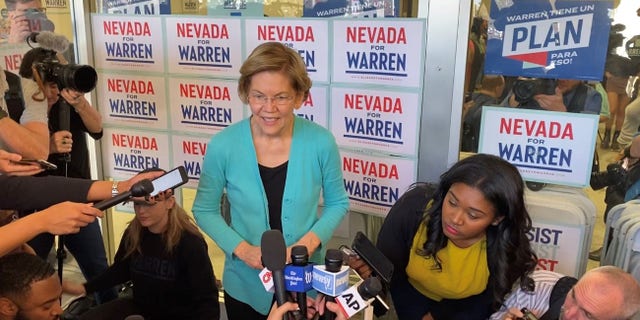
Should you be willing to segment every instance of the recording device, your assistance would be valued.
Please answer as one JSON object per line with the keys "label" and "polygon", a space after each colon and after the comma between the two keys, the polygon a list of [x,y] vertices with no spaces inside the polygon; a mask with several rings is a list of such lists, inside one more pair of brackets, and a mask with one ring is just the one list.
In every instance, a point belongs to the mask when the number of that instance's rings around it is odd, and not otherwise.
{"label": "recording device", "polygon": [[271,273],[275,290],[277,305],[280,306],[287,301],[284,274],[284,270],[286,259],[286,247],[282,233],[278,230],[267,230],[262,234],[261,245],[262,263]]}
{"label": "recording device", "polygon": [[516,100],[519,104],[522,107],[535,109],[539,107],[538,103],[533,99],[535,95],[541,94],[550,95],[554,95],[557,84],[557,79],[533,78],[519,78],[514,83],[512,89]]}
{"label": "recording device", "polygon": [[63,52],[67,50],[69,46],[69,41],[66,37],[62,35],[58,35],[52,32],[48,31],[43,31],[39,32],[32,32],[26,39],[28,45],[33,48],[32,43],[37,43],[39,47],[48,50],[52,50],[58,52]]}
{"label": "recording device", "polygon": [[31,8],[27,10],[24,14],[25,19],[26,19],[29,26],[29,31],[54,31],[55,27],[54,23],[50,20],[48,18],[44,12],[40,10]]}
{"label": "recording device", "polygon": [[[314,266],[313,273],[313,280],[312,284],[313,288],[327,296],[326,301],[335,301],[334,297],[338,295],[348,288],[349,272],[349,266],[343,266],[343,259],[341,251],[334,249],[328,249],[325,256],[325,266]],[[329,320],[334,320],[336,315],[332,312],[326,311],[322,319]]]}
{"label": "recording device", "polygon": [[530,311],[526,308],[522,308],[520,311],[523,313],[523,317],[520,317],[516,319],[518,320],[538,320],[538,318]]}
{"label": "recording device", "polygon": [[170,189],[174,189],[186,183],[189,179],[184,166],[178,166],[172,170],[167,172],[151,181],[153,185],[153,189],[148,196],[154,196],[163,191]]}
{"label": "recording device", "polygon": [[154,189],[152,182],[147,179],[144,179],[134,184],[129,191],[124,192],[119,194],[114,197],[102,201],[95,204],[94,207],[102,211],[114,206],[127,200],[132,197],[141,197],[149,195]]}
{"label": "recording device", "polygon": [[292,247],[291,252],[291,259],[292,263],[286,266],[284,273],[286,291],[291,292],[295,292],[300,314],[305,315],[307,314],[306,292],[312,289],[313,265],[308,263],[309,256],[306,246],[298,245]]}
{"label": "recording device", "polygon": [[59,89],[67,88],[84,93],[90,92],[95,88],[97,80],[97,73],[95,69],[89,65],[67,64],[62,64],[55,53],[65,51],[69,44],[65,37],[58,36],[50,32],[41,32],[39,33],[33,33],[27,38],[27,42],[33,49],[32,42],[38,43],[40,47],[46,49],[48,54],[46,58],[39,62],[33,63],[34,74],[34,78],[43,82],[52,82],[56,83]]}
{"label": "recording device", "polygon": [[391,281],[391,278],[393,273],[394,267],[391,261],[379,250],[373,244],[360,230],[355,237],[352,244],[352,248],[367,264],[373,271],[375,276],[377,276],[388,285]]}
{"label": "recording device", "polygon": [[10,161],[13,163],[24,165],[29,165],[36,164],[40,165],[41,168],[47,170],[56,170],[57,166],[56,165],[45,160],[39,159],[22,159],[18,161]]}
{"label": "recording device", "polygon": [[351,287],[336,297],[336,301],[340,307],[343,315],[348,319],[360,311],[365,309],[372,300],[375,297],[382,291],[382,285],[378,278],[372,277],[366,279]]}

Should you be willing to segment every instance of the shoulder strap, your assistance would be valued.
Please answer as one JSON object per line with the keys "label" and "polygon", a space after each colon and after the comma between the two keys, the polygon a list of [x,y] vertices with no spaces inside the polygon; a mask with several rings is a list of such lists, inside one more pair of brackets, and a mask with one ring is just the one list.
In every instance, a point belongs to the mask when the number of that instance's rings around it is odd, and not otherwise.
{"label": "shoulder strap", "polygon": [[576,278],[570,276],[566,276],[559,279],[554,286],[550,295],[549,302],[549,308],[543,316],[538,319],[543,320],[554,320],[559,319],[561,308],[564,303],[566,297],[570,291],[577,282]]}

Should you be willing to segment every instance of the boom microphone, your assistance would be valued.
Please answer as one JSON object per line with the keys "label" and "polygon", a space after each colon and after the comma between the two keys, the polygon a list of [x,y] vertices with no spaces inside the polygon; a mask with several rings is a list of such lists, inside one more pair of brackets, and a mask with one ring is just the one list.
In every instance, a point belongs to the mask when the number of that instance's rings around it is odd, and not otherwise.
{"label": "boom microphone", "polygon": [[43,31],[39,32],[32,32],[27,38],[27,43],[37,43],[41,47],[48,50],[52,50],[58,52],[63,52],[67,50],[69,46],[69,41],[66,37],[62,35],[58,35],[52,32],[48,31]]}
{"label": "boom microphone", "polygon": [[141,197],[149,195],[154,189],[152,182],[148,179],[144,179],[134,184],[130,189],[130,190],[119,194],[114,197],[104,200],[95,204],[93,207],[103,211],[116,205],[127,200],[132,197]]}
{"label": "boom microphone", "polygon": [[375,277],[371,277],[351,287],[339,295],[336,299],[337,304],[339,305],[343,315],[348,319],[360,311],[366,308],[370,300],[371,300],[380,293],[382,289],[382,285],[379,279]]}
{"label": "boom microphone", "polygon": [[261,245],[262,263],[271,272],[275,290],[277,305],[280,306],[287,301],[286,294],[284,274],[284,269],[286,261],[286,247],[282,233],[278,230],[268,230],[263,233],[261,240]]}

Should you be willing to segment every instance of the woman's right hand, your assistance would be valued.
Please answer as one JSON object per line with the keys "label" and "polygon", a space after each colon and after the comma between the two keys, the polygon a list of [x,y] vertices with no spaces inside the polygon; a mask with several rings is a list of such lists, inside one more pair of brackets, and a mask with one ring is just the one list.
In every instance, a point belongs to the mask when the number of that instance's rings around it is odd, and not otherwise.
{"label": "woman's right hand", "polygon": [[61,130],[54,133],[50,136],[50,154],[59,153],[67,153],[71,152],[73,143],[72,136],[71,132],[65,130]]}
{"label": "woman's right hand", "polygon": [[261,251],[261,247],[250,245],[247,241],[242,241],[236,248],[233,253],[246,264],[252,268],[260,270],[264,268],[262,262]]}

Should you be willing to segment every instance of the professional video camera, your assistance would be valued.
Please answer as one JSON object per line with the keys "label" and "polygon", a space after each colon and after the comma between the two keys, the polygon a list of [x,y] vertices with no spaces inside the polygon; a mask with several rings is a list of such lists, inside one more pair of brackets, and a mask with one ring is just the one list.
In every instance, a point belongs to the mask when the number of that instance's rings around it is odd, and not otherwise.
{"label": "professional video camera", "polygon": [[56,53],[66,50],[69,41],[63,36],[56,35],[50,32],[41,32],[39,33],[32,33],[27,39],[27,43],[33,48],[32,43],[38,43],[40,47],[46,50],[47,54],[46,58],[33,64],[33,76],[36,81],[49,82],[53,82],[57,84],[59,89],[67,88],[84,93],[90,92],[95,88],[97,80],[97,74],[95,69],[88,65],[80,65],[71,63],[67,64],[62,64]]}
{"label": "professional video camera", "polygon": [[520,78],[515,81],[512,89],[516,100],[519,104],[519,106],[527,108],[539,108],[539,106],[533,98],[537,94],[554,95],[557,84],[556,79],[534,78]]}

